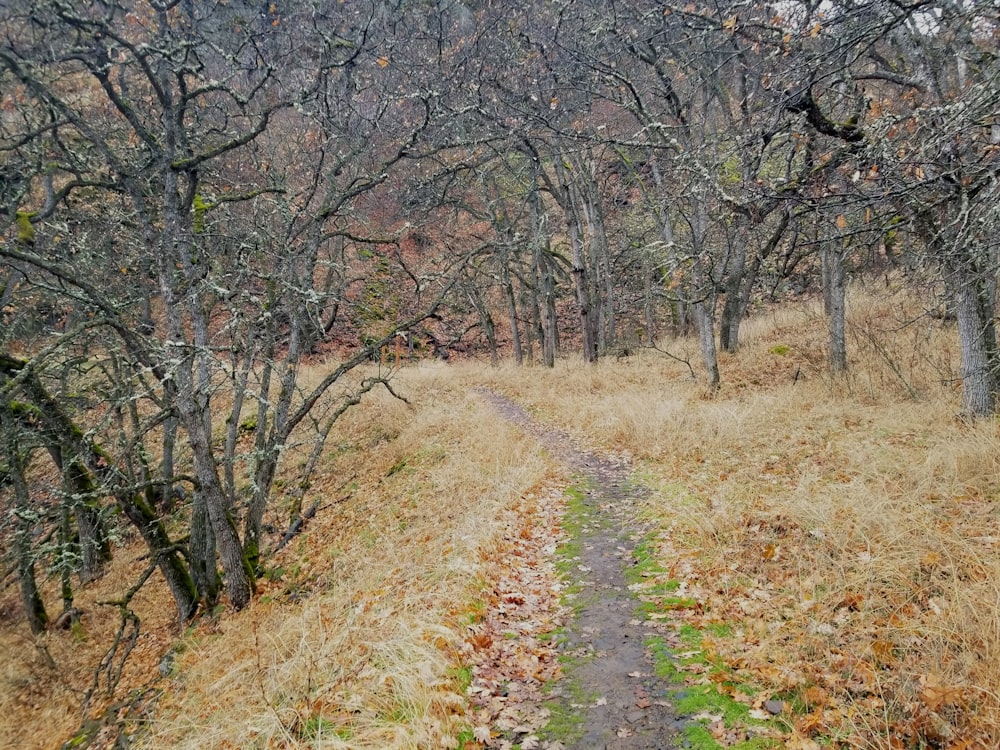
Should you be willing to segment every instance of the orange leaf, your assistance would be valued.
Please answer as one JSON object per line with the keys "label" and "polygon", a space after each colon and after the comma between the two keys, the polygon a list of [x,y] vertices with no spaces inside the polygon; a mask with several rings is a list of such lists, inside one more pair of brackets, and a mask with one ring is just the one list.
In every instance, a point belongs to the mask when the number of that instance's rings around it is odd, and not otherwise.
{"label": "orange leaf", "polygon": [[812,706],[822,706],[827,703],[829,697],[827,693],[822,687],[814,685],[805,689],[802,694],[802,698],[804,702]]}
{"label": "orange leaf", "polygon": [[841,229],[847,228],[847,222],[846,218],[843,214],[839,214],[836,219],[836,226]]}
{"label": "orange leaf", "polygon": [[838,605],[838,608],[846,608],[855,611],[859,611],[864,603],[864,595],[856,592],[848,592],[843,597]]}
{"label": "orange leaf", "polygon": [[946,684],[941,676],[936,674],[928,674],[920,676],[920,682],[922,689],[919,695],[921,699],[930,710],[935,711],[944,706],[961,705],[964,701],[964,689],[959,686]]}
{"label": "orange leaf", "polygon": [[878,640],[872,642],[871,647],[872,654],[877,661],[884,664],[894,661],[894,644],[888,641]]}

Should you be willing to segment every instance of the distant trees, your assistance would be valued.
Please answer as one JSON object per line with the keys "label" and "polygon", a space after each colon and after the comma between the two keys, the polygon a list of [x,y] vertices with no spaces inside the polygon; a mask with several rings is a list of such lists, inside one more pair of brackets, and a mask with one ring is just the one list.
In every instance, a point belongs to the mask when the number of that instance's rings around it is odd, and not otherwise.
{"label": "distant trees", "polygon": [[860,65],[857,78],[866,84],[872,110],[867,153],[897,213],[897,221],[924,250],[927,262],[941,274],[948,306],[955,312],[961,349],[964,408],[973,417],[995,413],[1000,366],[995,327],[998,256],[997,223],[1000,218],[1000,126],[996,117],[1000,100],[1000,20],[992,4],[935,2],[900,18],[898,12],[881,21],[885,32]]}

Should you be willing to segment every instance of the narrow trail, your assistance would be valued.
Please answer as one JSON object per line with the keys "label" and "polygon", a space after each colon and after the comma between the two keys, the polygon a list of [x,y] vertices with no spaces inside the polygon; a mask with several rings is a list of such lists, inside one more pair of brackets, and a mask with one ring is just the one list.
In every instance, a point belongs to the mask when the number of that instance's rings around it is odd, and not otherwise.
{"label": "narrow trail", "polygon": [[575,561],[580,591],[574,603],[575,614],[567,628],[561,649],[572,663],[566,678],[555,684],[555,692],[568,710],[582,714],[582,736],[571,747],[580,750],[665,750],[679,746],[676,737],[683,724],[675,714],[668,699],[670,685],[653,674],[653,663],[643,643],[649,633],[636,614],[639,602],[629,589],[624,571],[634,563],[634,543],[628,527],[629,507],[648,490],[631,482],[628,464],[580,450],[566,434],[537,422],[526,410],[493,390],[481,389],[479,394],[503,416],[537,438],[543,447],[585,480],[584,520],[576,541],[580,547],[580,558]]}

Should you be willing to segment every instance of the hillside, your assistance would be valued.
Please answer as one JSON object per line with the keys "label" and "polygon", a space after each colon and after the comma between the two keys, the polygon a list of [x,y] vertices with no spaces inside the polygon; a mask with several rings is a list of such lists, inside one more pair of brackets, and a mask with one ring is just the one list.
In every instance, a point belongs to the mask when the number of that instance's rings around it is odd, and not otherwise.
{"label": "hillside", "polygon": [[[573,581],[558,581],[554,540],[572,537],[571,524],[560,528],[564,489],[574,483],[567,468],[485,402],[475,389],[486,386],[522,405],[540,422],[562,429],[582,446],[628,459],[636,479],[650,488],[635,519],[650,563],[647,585],[669,583],[678,597],[649,596],[643,615],[673,630],[683,652],[673,677],[691,686],[710,685],[751,710],[739,715],[710,700],[700,712],[710,734],[725,747],[741,737],[740,722],[763,716],[779,747],[993,747],[1000,738],[997,661],[996,428],[990,420],[970,424],[956,418],[960,396],[938,373],[953,363],[954,332],[936,319],[902,332],[873,324],[890,320],[901,301],[874,298],[852,293],[852,371],[836,383],[822,374],[823,318],[808,304],[751,319],[740,352],[723,360],[724,388],[711,399],[677,360],[652,350],[588,367],[565,359],[554,368],[425,363],[401,367],[392,380],[411,405],[375,393],[345,416],[306,498],[318,508],[303,532],[267,562],[267,572],[249,609],[201,618],[179,632],[158,573],[132,603],[140,629],[113,696],[106,696],[107,664],[91,697],[89,717],[100,718],[109,705],[138,747],[177,747],[476,747],[469,687],[486,670],[476,626],[518,601],[497,595],[505,580],[531,572],[530,625],[514,640],[545,650],[543,635],[566,616],[555,597]],[[22,623],[15,587],[3,590],[0,747],[53,748],[72,736],[80,724],[79,705],[121,619],[114,605],[147,564],[134,537],[123,531],[110,572],[78,593],[81,624],[33,638]],[[105,713],[102,733],[74,746],[107,747],[118,731]],[[695,357],[695,341],[669,343],[675,357]],[[503,746],[503,732],[494,726],[489,746]],[[539,667],[538,678],[555,679],[561,670]],[[58,599],[57,581],[48,581],[45,596]]]}

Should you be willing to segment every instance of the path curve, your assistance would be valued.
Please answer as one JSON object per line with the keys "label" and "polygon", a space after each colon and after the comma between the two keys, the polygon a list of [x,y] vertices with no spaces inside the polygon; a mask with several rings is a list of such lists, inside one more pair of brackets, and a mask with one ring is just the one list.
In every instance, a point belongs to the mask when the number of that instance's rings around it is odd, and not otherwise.
{"label": "path curve", "polygon": [[[669,703],[670,684],[654,675],[651,658],[643,643],[650,633],[636,614],[640,603],[628,588],[624,570],[634,564],[634,532],[628,525],[630,506],[648,490],[631,482],[628,463],[581,450],[567,434],[538,422],[522,407],[498,393],[484,388],[477,392],[505,418],[537,438],[544,447],[584,480],[586,492],[583,502],[585,520],[577,540],[581,550],[577,568],[581,590],[561,650],[574,658],[570,676],[574,687],[570,692],[556,683],[554,693],[574,711],[583,712],[582,737],[571,746],[577,750],[665,750],[678,747],[677,734],[683,726]],[[577,703],[582,695],[589,698],[584,706]]]}

